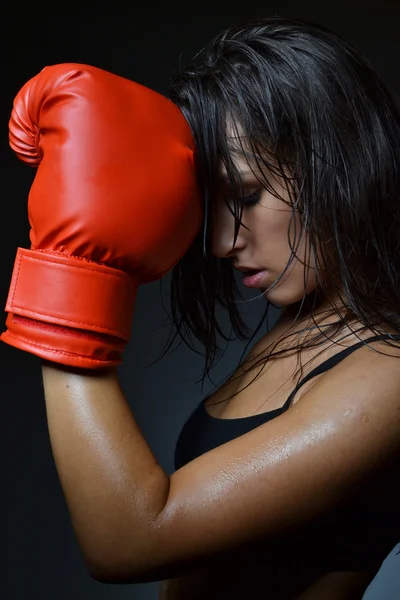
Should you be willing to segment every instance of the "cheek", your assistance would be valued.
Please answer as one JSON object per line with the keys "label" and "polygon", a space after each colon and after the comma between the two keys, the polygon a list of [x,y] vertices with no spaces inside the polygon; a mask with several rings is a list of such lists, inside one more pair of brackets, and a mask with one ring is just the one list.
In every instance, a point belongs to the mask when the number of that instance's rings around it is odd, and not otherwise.
{"label": "cheek", "polygon": [[[246,224],[250,229],[254,237],[258,243],[270,248],[272,253],[274,251],[281,253],[290,249],[288,238],[288,234],[291,216],[290,209],[283,210],[281,203],[277,209],[275,206],[267,207],[261,206],[249,214]],[[299,226],[296,225],[296,234],[299,235]]]}

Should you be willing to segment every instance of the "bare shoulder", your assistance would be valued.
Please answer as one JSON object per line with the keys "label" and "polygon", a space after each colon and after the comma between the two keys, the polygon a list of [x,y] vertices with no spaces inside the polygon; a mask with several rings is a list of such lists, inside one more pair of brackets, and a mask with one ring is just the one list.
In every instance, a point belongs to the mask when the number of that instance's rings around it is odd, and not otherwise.
{"label": "bare shoulder", "polygon": [[[364,388],[369,385],[369,393],[363,397],[369,398],[369,403],[377,402],[381,406],[384,398],[387,404],[393,402],[393,407],[397,406],[400,413],[400,342],[393,341],[390,345],[383,340],[374,340],[360,347],[332,369],[326,372],[321,380],[326,389],[334,393],[335,385],[340,391],[345,384],[350,393],[353,387],[356,394],[360,392],[360,387]],[[359,399],[360,406],[367,402]]]}

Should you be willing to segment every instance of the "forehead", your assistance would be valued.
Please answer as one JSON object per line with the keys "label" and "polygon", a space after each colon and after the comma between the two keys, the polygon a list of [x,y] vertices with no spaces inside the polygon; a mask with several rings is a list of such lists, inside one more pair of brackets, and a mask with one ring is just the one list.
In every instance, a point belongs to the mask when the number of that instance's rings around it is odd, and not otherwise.
{"label": "forehead", "polygon": [[[258,170],[257,161],[249,146],[248,139],[244,134],[242,126],[238,123],[228,121],[227,128],[227,145],[230,159],[239,173],[241,177],[254,176]],[[221,159],[219,166],[219,178],[223,181],[228,181],[228,176],[226,166]]]}
{"label": "forehead", "polygon": [[[260,165],[260,161],[257,161],[253,154],[242,150],[240,147],[235,147],[229,150],[230,154],[230,158],[237,172],[237,174],[242,181],[251,181],[252,183],[260,180],[266,172],[266,168],[262,169]],[[228,174],[226,166],[222,160],[220,160],[218,168],[218,180],[223,184],[229,184],[231,180]]]}

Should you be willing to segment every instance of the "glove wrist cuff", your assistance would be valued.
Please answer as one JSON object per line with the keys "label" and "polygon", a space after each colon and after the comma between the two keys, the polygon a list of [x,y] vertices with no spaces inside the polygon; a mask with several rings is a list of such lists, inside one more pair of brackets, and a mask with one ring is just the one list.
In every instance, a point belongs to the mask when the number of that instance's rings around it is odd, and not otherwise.
{"label": "glove wrist cuff", "polygon": [[[23,328],[26,338],[30,337],[29,330],[35,336],[40,338],[39,344],[44,343],[50,351],[53,339],[58,338],[54,352],[60,354],[66,351],[66,356],[75,347],[73,354],[80,355],[80,345],[83,351],[79,365],[84,366],[84,354],[99,353],[100,365],[111,351],[115,353],[121,350],[130,338],[135,299],[138,285],[131,276],[122,271],[84,259],[49,251],[18,248],[8,297],[5,310],[10,313],[12,328]],[[7,333],[2,336],[3,341],[16,345],[11,341],[6,339]],[[65,364],[78,364],[59,359]],[[30,350],[34,353],[44,356],[38,352]],[[49,356],[45,357],[54,360]]]}

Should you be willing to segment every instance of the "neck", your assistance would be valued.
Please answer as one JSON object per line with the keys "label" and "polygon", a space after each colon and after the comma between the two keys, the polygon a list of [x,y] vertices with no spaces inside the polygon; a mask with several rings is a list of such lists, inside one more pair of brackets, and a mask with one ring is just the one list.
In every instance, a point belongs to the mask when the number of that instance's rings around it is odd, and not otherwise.
{"label": "neck", "polygon": [[[324,319],[328,310],[329,312],[335,308],[342,313],[344,311],[339,308],[342,307],[342,303],[337,296],[328,298],[315,291],[305,297],[303,304],[301,300],[287,307],[284,311],[284,318],[292,321],[296,320],[300,322],[310,319],[312,315],[315,320]],[[339,318],[335,313],[335,319]]]}

